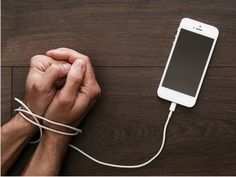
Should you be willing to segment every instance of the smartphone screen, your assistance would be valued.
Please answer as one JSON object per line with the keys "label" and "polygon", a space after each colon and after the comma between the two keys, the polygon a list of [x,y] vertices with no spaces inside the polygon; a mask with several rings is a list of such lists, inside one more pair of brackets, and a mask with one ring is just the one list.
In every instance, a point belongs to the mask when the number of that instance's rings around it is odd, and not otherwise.
{"label": "smartphone screen", "polygon": [[182,93],[195,97],[206,63],[211,49],[214,41],[214,39],[183,29],[181,29],[175,47],[166,73],[163,82],[163,86]]}

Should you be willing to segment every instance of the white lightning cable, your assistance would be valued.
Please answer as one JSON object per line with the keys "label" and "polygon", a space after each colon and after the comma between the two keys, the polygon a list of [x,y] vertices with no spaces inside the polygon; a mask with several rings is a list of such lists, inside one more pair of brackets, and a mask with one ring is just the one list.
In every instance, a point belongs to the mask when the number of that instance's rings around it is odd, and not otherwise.
{"label": "white lightning cable", "polygon": [[[24,119],[25,118],[28,121],[35,125],[39,127],[40,131],[41,132],[42,132],[42,128],[46,129],[53,132],[65,135],[72,136],[76,135],[79,133],[81,133],[81,130],[74,127],[69,126],[58,122],[52,121],[48,119],[41,116],[39,116],[31,112],[31,111],[23,102],[16,98],[14,99],[23,106],[26,110],[20,108],[16,109],[15,110],[15,111],[20,113]],[[168,125],[169,122],[173,112],[174,112],[177,104],[172,102],[170,106],[169,111],[168,117],[166,121],[164,126],[163,133],[162,142],[160,147],[158,151],[152,158],[145,162],[137,165],[123,165],[113,164],[105,162],[103,162],[94,158],[77,147],[71,144],[69,146],[75,150],[79,152],[91,160],[101,165],[118,168],[139,168],[147,165],[150,163],[159,156],[162,151],[163,150],[166,138],[166,132]],[[77,134],[64,132],[57,130],[41,125],[37,118],[44,120],[52,124],[68,128],[69,129],[76,131]],[[23,114],[22,112],[26,113],[26,114],[30,115],[34,118],[35,122],[30,119]],[[40,132],[40,138],[42,135]]]}
{"label": "white lightning cable", "polygon": [[[22,101],[17,98],[14,99],[22,106],[27,110],[22,109],[21,107],[17,109],[16,109],[13,111],[19,112],[21,116],[31,123],[39,127],[40,131],[40,138],[42,135],[42,128],[60,134],[70,136],[78,135],[77,134],[82,132],[81,130],[71,126],[54,121],[48,119],[38,115],[34,114]],[[55,125],[67,128],[75,131],[74,133],[70,133],[64,132],[45,126],[41,124],[40,123],[37,119],[37,118],[41,119]],[[36,122],[35,122],[23,114],[22,112],[26,113],[27,114],[32,116]]]}
{"label": "white lightning cable", "polygon": [[170,118],[171,118],[173,112],[175,111],[176,103],[174,103],[172,102],[170,107],[169,109],[170,111],[163,130],[163,134],[162,143],[157,153],[149,160],[143,163],[136,165],[122,165],[114,164],[103,162],[92,157],[77,147],[71,144],[69,146],[82,154],[91,160],[99,164],[106,166],[118,168],[139,168],[148,165],[150,163],[159,156],[162,151],[164,147],[166,136],[166,132]]}
{"label": "white lightning cable", "polygon": [[[28,112],[32,113],[30,109],[20,100],[16,98],[14,99],[23,106]],[[34,144],[39,142],[41,137],[43,134],[42,128],[39,128],[40,136],[38,140],[32,141],[28,143],[33,144]],[[20,112],[19,112],[22,117],[29,121],[32,119],[27,118],[25,115]],[[40,125],[40,123],[36,117],[32,115],[33,118],[38,125]],[[22,107],[18,108],[21,109],[21,108]],[[14,111],[16,111],[15,109]]]}

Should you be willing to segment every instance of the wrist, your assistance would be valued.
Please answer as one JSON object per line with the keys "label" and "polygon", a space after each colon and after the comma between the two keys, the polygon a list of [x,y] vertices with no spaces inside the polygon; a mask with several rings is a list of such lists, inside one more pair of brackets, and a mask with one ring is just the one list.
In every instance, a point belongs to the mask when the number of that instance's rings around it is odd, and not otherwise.
{"label": "wrist", "polygon": [[33,134],[37,132],[38,129],[39,128],[23,118],[18,112],[14,117],[13,119],[14,119],[18,127],[20,127],[27,133]]}
{"label": "wrist", "polygon": [[54,132],[48,131],[50,130],[45,130],[43,135],[43,139],[50,142],[50,144],[61,146],[68,146],[71,139],[71,136],[62,135]]}
{"label": "wrist", "polygon": [[10,139],[14,139],[15,143],[18,141],[19,142],[28,142],[28,140],[30,140],[37,131],[37,127],[30,123],[28,121],[21,117],[19,113],[17,113],[10,121],[5,124],[2,128],[1,135],[2,133],[3,137],[7,136]]}
{"label": "wrist", "polygon": [[34,113],[41,116],[42,115],[44,114],[44,109],[42,105],[33,103],[32,105],[31,101],[29,101],[26,97],[23,102],[24,102],[29,109]]}

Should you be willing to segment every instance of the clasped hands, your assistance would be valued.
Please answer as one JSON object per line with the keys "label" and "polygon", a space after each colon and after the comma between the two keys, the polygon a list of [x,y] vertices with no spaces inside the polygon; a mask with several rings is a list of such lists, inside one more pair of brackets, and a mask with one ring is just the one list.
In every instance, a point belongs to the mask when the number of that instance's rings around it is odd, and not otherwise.
{"label": "clasped hands", "polygon": [[[45,55],[37,55],[31,58],[29,73],[26,80],[25,96],[23,101],[32,112],[40,116],[43,116],[50,120],[75,127],[77,127],[86,114],[93,105],[100,94],[101,90],[96,80],[94,72],[90,61],[88,57],[73,50],[66,48],[60,48],[48,51]],[[35,151],[32,157],[27,164],[22,174],[25,175],[58,175],[62,162],[64,156],[69,145],[71,138],[68,136],[45,130]],[[37,131],[37,127],[21,117],[20,113],[17,113],[14,117],[1,127],[1,139],[2,145],[1,168],[2,174],[5,174],[13,164],[31,138]],[[70,133],[68,129],[60,126],[50,124],[44,121],[43,120],[42,124],[50,128],[65,132]]]}
{"label": "clasped hands", "polygon": [[[33,113],[43,116],[51,120],[76,127],[77,127],[85,115],[95,102],[97,97],[101,94],[101,90],[96,80],[94,72],[89,58],[86,56],[68,48],[60,48],[48,51],[45,55],[37,55],[31,58],[29,73],[26,82],[26,94],[24,100],[25,104],[30,108]],[[51,124],[46,126],[52,126]],[[57,129],[59,127],[53,127]]]}

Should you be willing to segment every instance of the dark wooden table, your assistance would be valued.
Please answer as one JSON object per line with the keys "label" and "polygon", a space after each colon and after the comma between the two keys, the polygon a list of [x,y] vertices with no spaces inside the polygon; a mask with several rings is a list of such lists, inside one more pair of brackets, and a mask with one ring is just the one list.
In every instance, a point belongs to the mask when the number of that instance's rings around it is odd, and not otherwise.
{"label": "dark wooden table", "polygon": [[[47,50],[63,46],[77,50],[89,56],[95,68],[95,72],[102,89],[102,95],[95,107],[91,110],[82,124],[83,134],[74,138],[72,143],[78,146],[96,158],[108,162],[122,164],[137,164],[150,158],[159,148],[161,142],[163,126],[167,117],[169,102],[157,98],[156,91],[180,20],[185,16],[217,26],[220,31],[220,36],[196,106],[190,109],[179,106],[176,111],[169,125],[166,145],[161,156],[148,166],[138,169],[116,169],[99,165],[91,161],[72,149],[68,149],[61,171],[61,175],[236,175],[236,24],[236,0],[159,0],[116,0],[80,0],[39,0],[35,1],[27,0],[3,0],[2,5],[2,59],[1,63],[2,83],[2,123],[6,122],[14,114],[12,110],[18,106],[13,100],[14,96],[23,99],[24,93],[24,82],[28,71],[29,59],[35,54],[44,54]],[[28,145],[22,154],[10,170],[8,175],[19,175],[32,154],[36,146]]]}

